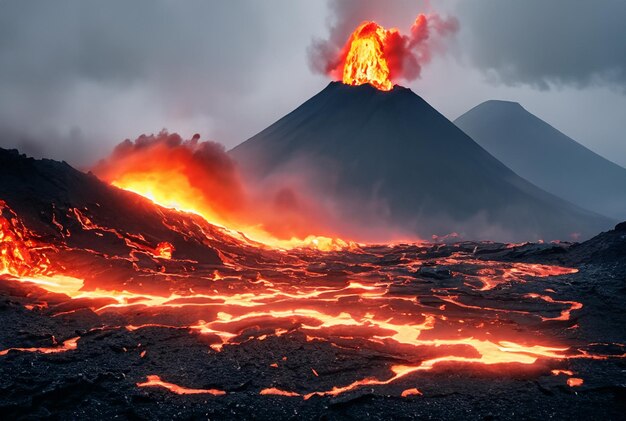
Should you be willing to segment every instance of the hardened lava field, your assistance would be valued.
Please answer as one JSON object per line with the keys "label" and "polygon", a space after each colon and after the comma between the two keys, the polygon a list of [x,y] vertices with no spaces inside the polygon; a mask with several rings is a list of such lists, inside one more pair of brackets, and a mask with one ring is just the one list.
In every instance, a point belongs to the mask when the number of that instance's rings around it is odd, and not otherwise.
{"label": "hardened lava field", "polygon": [[[1,387],[0,411],[13,417],[119,416],[142,419],[156,416],[187,418],[381,417],[398,410],[407,418],[463,416],[476,419],[491,418],[495,408],[510,418],[538,418],[566,414],[576,418],[599,413],[616,418],[623,411],[624,383],[624,245],[626,234],[624,224],[583,244],[426,243],[374,245],[348,244],[332,252],[312,248],[276,249],[253,242],[241,234],[209,224],[199,216],[160,207],[135,194],[113,188],[66,165],[11,156],[12,166],[38,174],[19,184],[22,188],[2,192],[0,228],[1,283]],[[41,200],[31,200],[39,189]]]}

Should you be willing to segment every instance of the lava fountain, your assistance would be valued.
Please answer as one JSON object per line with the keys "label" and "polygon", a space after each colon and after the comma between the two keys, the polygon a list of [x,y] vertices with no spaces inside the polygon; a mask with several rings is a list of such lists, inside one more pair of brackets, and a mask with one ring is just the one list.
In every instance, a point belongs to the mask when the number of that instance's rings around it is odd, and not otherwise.
{"label": "lava fountain", "polygon": [[388,47],[388,40],[394,36],[398,35],[397,29],[386,30],[375,22],[364,22],[353,32],[348,43],[348,52],[345,60],[343,74],[343,83],[350,85],[360,85],[368,83],[377,88],[384,91],[388,91],[393,88],[393,84],[390,79],[390,71],[385,52]]}
{"label": "lava fountain", "polygon": [[[400,78],[409,81],[420,77],[422,67],[430,61],[435,50],[440,51],[442,44],[441,40],[458,31],[458,21],[454,18],[445,19],[437,14],[418,14],[408,34],[403,34],[396,28],[386,28],[373,21],[364,21],[353,31],[345,45],[341,47],[335,57],[323,57],[327,62],[321,65],[331,77],[342,80],[344,84],[356,86],[365,84],[369,84],[382,91],[390,91]],[[333,45],[321,45],[332,50]]]}

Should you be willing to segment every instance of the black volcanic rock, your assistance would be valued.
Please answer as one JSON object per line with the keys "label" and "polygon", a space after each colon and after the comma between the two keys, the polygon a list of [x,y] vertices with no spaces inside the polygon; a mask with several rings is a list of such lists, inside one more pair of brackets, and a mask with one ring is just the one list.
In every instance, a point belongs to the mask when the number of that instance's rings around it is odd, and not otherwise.
{"label": "black volcanic rock", "polygon": [[503,249],[483,250],[479,253],[482,258],[509,261],[520,261],[546,263],[552,263],[566,266],[577,267],[582,265],[603,266],[626,273],[623,262],[626,262],[626,221],[616,225],[614,229],[599,234],[588,240],[581,243],[527,243]]}
{"label": "black volcanic rock", "polygon": [[434,234],[443,235],[456,231],[466,238],[506,241],[566,239],[577,233],[586,238],[612,225],[608,219],[576,207],[540,189],[518,176],[497,160],[411,90],[398,86],[386,93],[367,85],[353,87],[334,81],[322,91],[289,114],[232,150],[231,154],[251,177],[268,181],[305,174],[323,196],[339,205],[345,220],[360,220],[362,226],[387,225],[414,232],[425,238]]}
{"label": "black volcanic rock", "polygon": [[612,230],[600,234],[585,242],[572,246],[568,251],[568,263],[574,265],[590,263],[597,264],[607,264],[611,265],[626,262],[626,222],[622,222]]}
{"label": "black volcanic rock", "polygon": [[[113,254],[127,254],[124,238],[117,238],[105,229],[115,230],[122,235],[140,233],[144,238],[144,245],[155,247],[162,241],[169,242],[190,258],[206,263],[221,264],[221,260],[215,251],[198,241],[192,241],[182,233],[173,230],[163,223],[166,217],[180,218],[186,215],[159,207],[141,196],[110,186],[91,174],[86,174],[73,168],[66,163],[47,159],[38,160],[21,155],[15,150],[0,149],[0,200],[4,200],[28,228],[40,234],[66,241],[68,246],[95,248],[100,252]],[[74,210],[90,219],[93,229],[83,229]],[[61,230],[53,221],[60,223],[66,230]]]}
{"label": "black volcanic rock", "polygon": [[616,225],[615,230],[616,231],[622,232],[626,232],[626,221],[624,222],[622,222]]}
{"label": "black volcanic rock", "polygon": [[420,268],[416,273],[427,278],[431,278],[439,280],[448,279],[452,277],[452,274],[450,270],[446,268],[436,267],[431,267],[425,266]]}
{"label": "black volcanic rock", "polygon": [[[93,175],[78,171],[66,163],[46,159],[38,160],[21,155],[17,151],[0,149],[0,200],[9,206],[0,212],[0,216],[28,229],[43,246],[44,256],[52,261],[55,269],[69,275],[84,279],[86,285],[99,285],[103,282],[110,286],[117,285],[119,289],[129,289],[129,279],[134,279],[137,288],[141,289],[142,279],[146,278],[153,289],[170,288],[167,272],[185,272],[218,267],[223,269],[223,255],[242,261],[248,259],[257,262],[266,258],[273,259],[272,253],[257,247],[243,238],[237,238],[196,215],[176,211],[158,206],[141,196],[106,184]],[[167,242],[174,247],[172,259],[161,258],[156,249],[161,242]]]}
{"label": "black volcanic rock", "polygon": [[518,174],[543,189],[587,209],[621,220],[626,219],[626,170],[586,148],[529,112],[518,103],[492,100],[480,104],[455,120],[455,124],[463,130],[490,153]]}
{"label": "black volcanic rock", "polygon": [[[74,274],[80,264],[83,275],[99,274],[100,282],[82,287],[83,297],[53,292],[43,280],[0,274],[0,345],[0,413],[7,419],[353,419],[387,420],[392,413],[406,419],[622,419],[624,411],[623,362],[626,318],[625,259],[618,259],[613,266],[581,265],[578,273],[535,278],[525,265],[489,260],[488,256],[511,250],[511,244],[485,243],[366,245],[328,253],[311,250],[272,251],[247,244],[195,216],[161,208],[136,195],[111,187],[60,162],[30,159],[13,152],[0,150],[0,192],[3,228],[30,228],[28,253],[47,252],[58,274]],[[533,363],[454,361],[459,357],[477,357],[480,349],[471,347],[472,338],[493,343],[504,351],[522,355],[503,341],[513,340],[527,346],[536,343],[567,351],[563,358],[543,358],[528,347],[529,354],[540,357]],[[452,360],[393,379],[394,366],[416,366],[448,355]],[[177,246],[171,260],[150,256],[150,247],[167,239]],[[162,283],[167,286],[156,295],[165,301],[146,302],[144,297]],[[171,387],[142,387],[154,375]],[[220,389],[222,395],[182,389],[178,395],[174,385],[189,389]],[[568,387],[570,375],[585,380],[581,387]],[[411,325],[420,342],[406,344]],[[335,318],[356,323],[323,326]],[[395,331],[403,340],[388,336]],[[120,289],[134,294],[125,298]]]}

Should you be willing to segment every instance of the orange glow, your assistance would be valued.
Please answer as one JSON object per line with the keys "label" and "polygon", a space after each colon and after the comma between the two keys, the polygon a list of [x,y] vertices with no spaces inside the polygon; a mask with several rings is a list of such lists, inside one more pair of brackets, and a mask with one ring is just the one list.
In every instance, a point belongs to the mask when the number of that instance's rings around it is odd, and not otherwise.
{"label": "orange glow", "polygon": [[147,375],[147,382],[137,383],[137,387],[161,387],[166,389],[176,394],[182,395],[197,394],[209,394],[217,396],[226,394],[226,392],[221,390],[213,389],[195,389],[183,387],[175,384],[163,381],[158,375]]}
{"label": "orange glow", "polygon": [[155,168],[159,164],[154,163],[150,169],[142,172],[126,172],[117,176],[111,183],[115,186],[139,194],[164,207],[176,209],[201,215],[206,219],[215,223],[224,223],[223,219],[204,198],[203,192],[192,186],[186,176],[177,170],[168,169],[167,164],[163,163],[163,168]]}
{"label": "orange glow", "polygon": [[157,256],[164,259],[168,259],[168,260],[172,258],[172,253],[173,253],[175,249],[172,244],[166,242],[162,242],[157,245],[156,252],[156,256]]}
{"label": "orange glow", "polygon": [[574,373],[570,370],[556,369],[552,370],[551,369],[551,373],[556,376],[559,375],[563,374],[564,375],[573,376]]}
{"label": "orange glow", "polygon": [[[29,250],[35,245],[30,238],[30,234],[17,218],[11,218],[12,211],[4,201],[0,200],[0,275],[5,274],[20,276],[30,273],[34,270],[39,271],[45,271],[46,267],[45,262],[36,262]],[[7,217],[3,216],[6,212]]]}
{"label": "orange glow", "polygon": [[[163,207],[194,214],[221,228],[242,241],[286,249],[299,248],[311,248],[325,251],[342,250],[351,244],[336,237],[335,233],[328,230],[326,221],[331,217],[320,204],[303,190],[284,188],[281,192],[288,191],[289,200],[278,201],[279,193],[268,187],[257,186],[251,182],[244,183],[235,163],[220,145],[210,141],[199,141],[199,135],[184,141],[179,135],[163,132],[156,135],[141,136],[134,141],[127,140],[117,145],[109,157],[99,162],[92,170],[98,177],[114,186],[140,195]],[[152,253],[157,256],[166,259],[171,259],[171,252],[164,245]],[[81,218],[81,223],[89,224],[88,220]]]}
{"label": "orange glow", "polygon": [[[471,365],[478,367],[507,364],[530,367],[541,360],[594,359],[622,358],[626,355],[598,355],[562,344],[556,339],[544,338],[539,341],[532,331],[520,333],[512,319],[527,318],[529,324],[569,320],[583,305],[573,301],[562,301],[537,293],[524,293],[515,309],[498,308],[498,292],[492,305],[462,302],[477,291],[487,301],[496,285],[527,282],[532,288],[533,278],[574,273],[575,269],[544,265],[479,260],[460,252],[449,258],[424,258],[417,254],[403,254],[403,260],[394,264],[394,271],[419,274],[419,269],[431,265],[446,265],[457,276],[463,276],[468,295],[457,287],[450,289],[424,286],[419,293],[403,294],[396,289],[407,281],[381,276],[376,261],[387,254],[376,255],[376,248],[346,250],[331,256],[307,250],[288,253],[263,249],[273,259],[270,267],[264,262],[243,265],[234,260],[223,268],[183,273],[166,273],[162,275],[177,277],[194,286],[186,289],[150,290],[148,285],[129,285],[130,290],[116,290],[104,284],[87,285],[72,268],[52,265],[42,251],[54,252],[54,246],[46,246],[21,224],[14,212],[5,205],[0,219],[3,278],[16,282],[34,285],[46,291],[64,294],[98,314],[136,313],[148,307],[148,313],[158,315],[176,311],[194,318],[183,323],[171,318],[169,324],[147,321],[109,328],[135,332],[143,328],[185,329],[192,335],[206,335],[208,352],[220,352],[227,346],[235,346],[251,340],[260,341],[297,332],[309,342],[318,341],[340,346],[381,347],[391,354],[400,349],[403,356],[414,355],[406,364],[388,366],[388,375],[350,380],[328,389],[298,393],[271,387],[260,390],[263,395],[299,396],[306,400],[314,396],[333,396],[365,386],[385,385],[421,372],[432,371],[449,364]],[[340,267],[360,261],[360,269],[339,280],[331,282],[316,270],[316,263],[335,262]],[[161,387],[178,394],[225,394],[221,390],[187,388],[163,381],[156,375],[151,375],[140,387]],[[16,352],[56,353],[75,350],[80,345],[77,337],[49,347],[15,347],[0,351],[0,355]],[[160,269],[171,262],[162,262],[157,259],[170,259],[176,263],[174,249],[168,242],[142,249],[146,256],[152,256]],[[78,209],[68,211],[85,230],[111,230],[98,226]],[[537,311],[537,300],[541,300],[542,310],[558,316],[544,318]],[[51,305],[47,310],[53,317],[77,310],[55,310]],[[552,370],[553,375],[573,375],[569,370]],[[567,382],[572,386],[580,385],[582,380],[571,377]],[[245,278],[252,268],[260,274],[253,279]],[[311,367],[311,379],[320,374]],[[278,368],[279,364],[268,361],[269,367]],[[240,282],[251,288],[237,289]],[[46,302],[36,302],[43,308],[48,307]],[[420,286],[409,279],[410,287]],[[537,290],[544,294],[545,283]],[[325,378],[332,374],[322,373]]]}
{"label": "orange glow", "polygon": [[569,320],[572,311],[581,309],[584,305],[582,303],[571,301],[558,301],[549,296],[532,293],[526,295],[531,298],[538,298],[543,300],[549,303],[561,303],[566,304],[570,306],[570,308],[562,310],[560,316],[550,318],[546,317],[543,317],[544,320]]}
{"label": "orange glow", "polygon": [[[301,248],[311,248],[323,251],[337,251],[349,247],[353,244],[340,239],[323,236],[309,235],[304,238],[293,237],[286,239],[278,238],[259,225],[254,225],[243,222],[236,212],[216,211],[206,201],[201,193],[191,186],[184,175],[169,171],[162,171],[156,169],[151,173],[129,173],[116,178],[111,184],[122,189],[141,195],[161,206],[199,215],[207,221],[229,230],[234,234],[239,233],[252,240],[269,246],[286,249]],[[167,254],[160,257],[170,258]],[[162,250],[157,250],[160,254]]]}
{"label": "orange glow", "polygon": [[261,396],[262,395],[276,395],[292,397],[296,397],[301,396],[299,393],[293,392],[285,391],[275,388],[271,387],[273,388],[266,388],[260,391]]}
{"label": "orange glow", "polygon": [[399,79],[410,81],[420,77],[423,67],[446,45],[441,41],[459,30],[459,22],[453,17],[443,17],[436,13],[423,14],[419,13],[408,31],[402,34],[397,28],[386,29],[374,21],[364,21],[354,30],[342,48],[337,44],[336,33],[327,41],[314,46],[311,57],[315,60],[316,68],[323,69],[328,75],[348,85],[356,85],[369,84],[383,91],[392,90],[395,82]]}
{"label": "orange glow", "polygon": [[575,387],[582,386],[584,382],[583,379],[579,378],[572,377],[567,380],[567,382],[568,386],[573,387]]}
{"label": "orange glow", "polygon": [[0,356],[8,354],[10,351],[23,352],[30,352],[46,354],[59,353],[77,349],[77,343],[80,338],[78,337],[74,337],[63,342],[62,346],[52,347],[26,348],[9,348],[4,350],[0,350]]}
{"label": "orange glow", "polygon": [[401,394],[401,396],[404,397],[419,395],[423,395],[422,392],[415,388],[405,389]]}
{"label": "orange glow", "polygon": [[343,71],[343,84],[356,85],[369,84],[383,91],[388,91],[393,88],[393,84],[390,79],[390,71],[385,52],[388,37],[399,32],[395,29],[387,30],[374,22],[364,22],[353,32],[348,42],[349,48],[345,59]]}

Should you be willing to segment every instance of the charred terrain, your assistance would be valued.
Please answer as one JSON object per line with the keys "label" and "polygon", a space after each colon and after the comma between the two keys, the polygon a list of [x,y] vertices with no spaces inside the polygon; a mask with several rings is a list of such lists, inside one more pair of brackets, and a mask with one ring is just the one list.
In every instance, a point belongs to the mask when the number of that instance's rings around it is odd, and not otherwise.
{"label": "charred terrain", "polygon": [[284,117],[230,151],[245,173],[252,179],[270,182],[292,177],[296,174],[305,179],[305,184],[319,190],[319,196],[333,199],[343,220],[357,220],[363,228],[376,223],[416,233],[422,238],[445,235],[453,231],[473,239],[505,241],[521,241],[586,239],[615,225],[615,221],[577,206],[545,191],[521,177],[491,155],[471,138],[410,89],[397,85],[385,92],[368,84],[352,86],[332,81],[326,88]]}
{"label": "charred terrain", "polygon": [[0,413],[6,418],[90,418],[331,419],[445,418],[480,419],[621,419],[626,409],[626,331],[626,224],[581,243],[511,244],[481,242],[368,245],[350,244],[339,251],[323,252],[311,249],[278,250],[256,243],[239,233],[210,224],[199,216],[162,208],[139,196],[108,185],[63,163],[27,158],[14,151],[0,150],[0,362]]}

